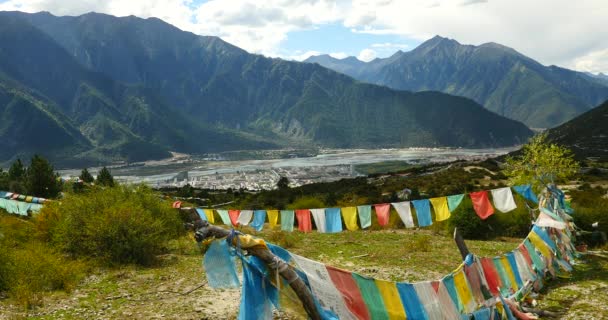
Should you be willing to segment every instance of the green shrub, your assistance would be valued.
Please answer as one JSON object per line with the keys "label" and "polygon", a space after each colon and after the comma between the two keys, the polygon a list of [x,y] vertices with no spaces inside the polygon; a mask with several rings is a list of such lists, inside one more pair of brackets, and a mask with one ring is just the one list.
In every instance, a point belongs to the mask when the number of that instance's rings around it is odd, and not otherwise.
{"label": "green shrub", "polygon": [[44,208],[38,217],[38,229],[42,237],[46,239],[59,248],[77,257],[95,257],[108,264],[134,263],[144,265],[151,264],[157,254],[161,253],[166,247],[168,240],[176,238],[185,231],[178,215],[167,202],[162,201],[151,189],[141,186],[118,186],[111,188],[95,188],[83,194],[69,194],[59,203],[54,203]]}
{"label": "green shrub", "polygon": [[70,292],[74,287],[86,273],[86,266],[82,261],[64,259],[66,258],[55,251],[47,245],[34,240],[24,248],[15,250],[8,256],[10,262],[7,271],[10,275],[7,281],[9,295],[17,302],[27,308],[41,304],[41,293],[45,291],[62,290]]}
{"label": "green shrub", "polygon": [[486,239],[493,236],[492,229],[491,230],[488,223],[492,218],[492,216],[485,220],[480,219],[476,214],[473,208],[470,198],[465,197],[457,209],[452,213],[447,225],[449,233],[453,232],[454,228],[457,228],[462,236],[467,239]]}
{"label": "green shrub", "polygon": [[82,262],[68,259],[45,243],[39,241],[33,236],[35,228],[31,222],[15,217],[0,214],[0,291],[6,292],[18,303],[28,308],[41,303],[40,297],[43,291],[61,290],[70,291],[85,273],[86,265]]}

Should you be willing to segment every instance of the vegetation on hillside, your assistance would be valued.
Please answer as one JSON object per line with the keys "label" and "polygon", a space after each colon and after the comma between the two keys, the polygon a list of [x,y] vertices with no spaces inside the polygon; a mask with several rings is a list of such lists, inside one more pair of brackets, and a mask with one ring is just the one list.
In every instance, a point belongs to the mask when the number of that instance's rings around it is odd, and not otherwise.
{"label": "vegetation on hillside", "polygon": [[12,164],[7,173],[0,167],[0,191],[6,191],[38,197],[49,198],[54,198],[58,196],[62,189],[62,184],[58,174],[56,174],[53,167],[48,160],[38,155],[34,155],[31,159],[29,166],[25,166],[19,158]]}

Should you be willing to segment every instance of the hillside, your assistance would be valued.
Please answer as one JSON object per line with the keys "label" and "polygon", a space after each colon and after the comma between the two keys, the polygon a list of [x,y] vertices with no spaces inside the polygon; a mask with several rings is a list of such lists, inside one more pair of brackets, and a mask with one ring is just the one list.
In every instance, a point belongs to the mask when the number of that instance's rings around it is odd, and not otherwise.
{"label": "hillside", "polygon": [[331,147],[402,147],[417,146],[496,147],[523,143],[531,133],[525,126],[487,111],[473,101],[437,92],[412,93],[359,82],[347,76],[317,65],[287,61],[250,54],[215,37],[205,37],[182,31],[158,19],[122,18],[93,13],[75,17],[56,17],[47,13],[29,14],[17,12],[0,12],[0,44],[2,84],[8,92],[21,91],[28,92],[37,99],[37,106],[44,109],[44,124],[62,129],[42,136],[38,130],[21,130],[23,120],[14,113],[4,111],[5,124],[0,136],[3,141],[13,141],[21,134],[50,147],[49,140],[72,148],[69,152],[59,147],[37,148],[26,144],[9,142],[11,151],[0,155],[0,162],[19,156],[25,157],[32,152],[41,152],[62,165],[71,162],[133,161],[160,158],[168,155],[168,151],[199,153],[244,149],[278,148],[292,144]]}
{"label": "hillside", "polygon": [[608,161],[608,100],[602,104],[591,110],[562,125],[548,131],[548,138],[557,143],[566,146],[572,150],[578,158],[586,158],[588,157],[597,158],[602,161]]}
{"label": "hillside", "polygon": [[391,87],[395,89],[417,91],[434,90],[470,98],[498,114],[523,122],[532,128],[548,128],[561,124],[588,110],[608,98],[608,87],[603,79],[593,78],[586,74],[554,66],[546,67],[510,48],[496,43],[487,43],[479,46],[463,45],[454,40],[436,36],[409,52],[398,51],[391,57],[367,62],[352,62],[354,58],[336,59],[327,55],[312,57],[304,61],[319,64],[351,76],[359,80]]}

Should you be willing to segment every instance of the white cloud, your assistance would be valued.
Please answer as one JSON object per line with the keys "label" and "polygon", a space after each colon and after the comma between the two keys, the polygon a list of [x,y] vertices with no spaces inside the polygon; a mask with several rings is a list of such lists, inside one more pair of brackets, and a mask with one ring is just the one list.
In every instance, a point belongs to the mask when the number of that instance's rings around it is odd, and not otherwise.
{"label": "white cloud", "polygon": [[289,60],[301,61],[305,60],[310,57],[313,56],[321,55],[322,53],[318,51],[308,51],[304,52],[296,51],[293,55],[287,56],[283,56],[282,58]]}
{"label": "white cloud", "polygon": [[349,56],[349,55],[344,52],[334,52],[329,54],[332,57],[338,59],[343,59]]}
{"label": "white cloud", "polygon": [[357,59],[366,62],[368,62],[374,59],[377,55],[376,51],[372,49],[367,48],[362,50],[361,51],[357,57]]}
{"label": "white cloud", "polygon": [[[57,15],[75,15],[95,11],[121,16],[132,15],[143,17],[158,17],[185,30],[206,35],[216,35],[251,52],[274,56],[282,52],[281,45],[293,31],[323,28],[324,24],[336,23],[341,24],[357,33],[376,35],[395,35],[412,39],[425,40],[437,34],[455,39],[464,44],[479,44],[492,41],[509,46],[543,63],[584,68],[605,68],[601,56],[592,53],[608,50],[608,30],[605,26],[605,19],[608,15],[608,6],[604,0],[586,0],[582,1],[562,0],[488,0],[411,0],[407,1],[387,0],[211,0],[197,5],[191,0],[8,0],[0,4],[0,10],[18,10],[32,12],[45,10]],[[335,51],[341,50],[340,43],[335,43]]]}
{"label": "white cloud", "polygon": [[608,70],[608,47],[607,49],[595,51],[581,57],[575,59],[572,67],[577,70],[590,72],[593,73],[606,73]]}
{"label": "white cloud", "polygon": [[375,43],[371,45],[372,48],[389,49],[399,49],[397,50],[403,49],[407,49],[409,46],[407,44],[403,44],[386,42],[384,43]]}

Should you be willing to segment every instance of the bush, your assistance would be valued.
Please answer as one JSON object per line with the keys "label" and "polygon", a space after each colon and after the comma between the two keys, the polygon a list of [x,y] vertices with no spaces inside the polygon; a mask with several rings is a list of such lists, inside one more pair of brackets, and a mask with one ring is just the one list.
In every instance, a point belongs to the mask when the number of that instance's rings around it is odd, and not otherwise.
{"label": "bush", "polygon": [[43,237],[59,248],[77,257],[91,257],[98,258],[108,265],[117,264],[134,263],[149,266],[154,260],[155,256],[165,250],[168,240],[176,238],[185,231],[177,213],[146,186],[119,186],[111,188],[95,188],[83,194],[69,194],[60,202],[45,206],[38,217],[38,230]]}
{"label": "bush", "polygon": [[453,232],[454,228],[457,228],[462,236],[467,239],[486,239],[494,235],[489,226],[489,221],[494,216],[492,216],[485,220],[480,219],[476,214],[473,208],[470,198],[465,197],[457,209],[452,213],[447,225],[449,233]]}
{"label": "bush", "polygon": [[42,291],[61,290],[70,291],[86,272],[85,263],[68,259],[48,245],[35,239],[33,235],[35,230],[32,223],[15,217],[0,215],[0,291],[6,292],[18,303],[23,305],[27,308],[41,303],[40,295]]}

